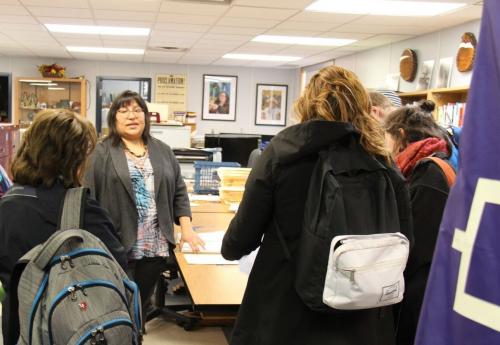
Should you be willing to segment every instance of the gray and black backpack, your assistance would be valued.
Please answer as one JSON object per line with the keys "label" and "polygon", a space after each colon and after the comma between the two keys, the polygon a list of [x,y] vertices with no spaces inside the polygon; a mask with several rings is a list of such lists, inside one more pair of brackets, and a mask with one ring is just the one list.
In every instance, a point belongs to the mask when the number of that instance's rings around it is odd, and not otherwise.
{"label": "gray and black backpack", "polygon": [[81,228],[83,223],[83,210],[86,193],[85,188],[74,188],[67,191],[62,212],[60,230],[54,233],[46,242],[35,247],[19,260],[18,265],[25,265],[17,289],[19,305],[20,331],[19,345],[98,345],[139,344],[141,340],[141,331],[142,327],[140,298],[137,286],[130,280],[104,244],[95,236]]}

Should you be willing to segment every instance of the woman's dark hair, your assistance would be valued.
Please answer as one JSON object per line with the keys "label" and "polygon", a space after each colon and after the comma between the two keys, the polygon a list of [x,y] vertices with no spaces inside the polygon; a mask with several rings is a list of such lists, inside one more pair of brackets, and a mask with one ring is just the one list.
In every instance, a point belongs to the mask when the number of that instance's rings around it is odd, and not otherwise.
{"label": "woman's dark hair", "polygon": [[[225,91],[221,91],[218,95],[216,102],[215,100],[215,104],[216,104],[223,107],[223,108],[225,112],[229,112],[229,108],[230,100],[228,93]],[[220,101],[220,96],[221,94],[225,94],[226,98],[226,100],[224,104],[222,106]]]}
{"label": "woman's dark hair", "polygon": [[[385,121],[384,126],[385,131],[393,137],[400,151],[407,147],[409,144],[432,137],[444,139],[450,145],[448,137],[445,130],[436,122],[432,114],[435,108],[435,103],[429,100],[425,100],[414,106],[405,106],[397,109],[389,114]],[[402,128],[404,135],[401,131]]]}
{"label": "woman's dark hair", "polygon": [[95,129],[91,122],[69,110],[63,109],[49,109],[37,114],[33,123],[24,135],[23,141],[11,166],[14,182],[24,185],[28,185],[36,187],[42,185],[50,188],[59,178],[66,188],[80,186],[88,156],[95,148],[97,137]]}
{"label": "woman's dark hair", "polygon": [[108,123],[109,132],[108,136],[105,140],[112,140],[112,144],[116,146],[120,145],[122,141],[120,136],[117,131],[116,124],[116,116],[117,112],[120,108],[128,106],[135,101],[141,108],[143,110],[145,118],[145,125],[144,130],[142,134],[142,139],[145,145],[150,137],[150,118],[148,114],[148,109],[146,104],[142,97],[138,93],[128,90],[126,90],[116,97],[112,104],[108,113],[107,121]]}

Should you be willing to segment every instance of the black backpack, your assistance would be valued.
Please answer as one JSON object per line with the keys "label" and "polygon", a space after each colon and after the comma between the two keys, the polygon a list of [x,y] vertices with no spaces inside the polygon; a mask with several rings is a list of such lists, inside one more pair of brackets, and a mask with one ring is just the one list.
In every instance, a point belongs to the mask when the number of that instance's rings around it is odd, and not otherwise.
{"label": "black backpack", "polygon": [[[295,279],[295,289],[305,304],[312,310],[322,312],[336,311],[322,302],[323,293],[332,239],[340,235],[367,235],[381,233],[393,233],[400,232],[399,216],[395,192],[390,176],[394,171],[366,152],[361,146],[357,138],[352,136],[341,142],[333,144],[325,150],[319,152],[319,157],[312,173],[305,208],[303,229],[300,236],[297,253],[294,259],[296,272]],[[279,235],[288,257],[289,251],[278,228]]]}

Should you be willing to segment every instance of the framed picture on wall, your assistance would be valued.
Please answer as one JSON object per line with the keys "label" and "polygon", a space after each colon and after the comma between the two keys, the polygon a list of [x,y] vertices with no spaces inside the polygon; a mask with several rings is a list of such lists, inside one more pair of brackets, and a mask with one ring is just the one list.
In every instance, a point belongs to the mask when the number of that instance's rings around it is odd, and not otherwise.
{"label": "framed picture on wall", "polygon": [[258,84],[257,85],[256,104],[255,125],[278,126],[286,126],[287,96],[288,85]]}
{"label": "framed picture on wall", "polygon": [[236,121],[236,114],[237,76],[209,75],[203,75],[203,92],[202,115],[202,120]]}

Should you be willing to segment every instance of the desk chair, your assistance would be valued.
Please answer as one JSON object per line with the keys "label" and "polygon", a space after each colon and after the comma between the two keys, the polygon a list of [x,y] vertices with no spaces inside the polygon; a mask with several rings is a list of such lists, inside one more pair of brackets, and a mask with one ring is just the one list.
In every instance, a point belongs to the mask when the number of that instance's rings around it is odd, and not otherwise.
{"label": "desk chair", "polygon": [[167,259],[167,269],[159,276],[154,295],[153,307],[144,318],[146,322],[161,315],[169,319],[173,320],[187,331],[192,330],[197,323],[198,319],[190,317],[180,313],[180,311],[188,310],[192,310],[192,304],[169,305],[165,305],[165,300],[166,296],[170,295],[169,288],[173,283],[173,281],[179,278],[179,268],[172,251],[171,254]]}

